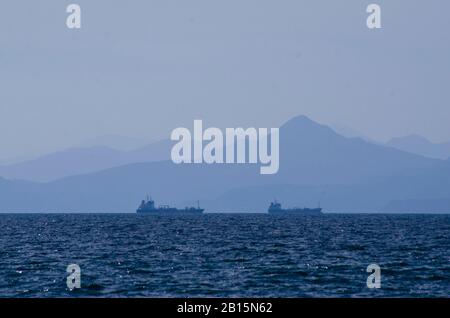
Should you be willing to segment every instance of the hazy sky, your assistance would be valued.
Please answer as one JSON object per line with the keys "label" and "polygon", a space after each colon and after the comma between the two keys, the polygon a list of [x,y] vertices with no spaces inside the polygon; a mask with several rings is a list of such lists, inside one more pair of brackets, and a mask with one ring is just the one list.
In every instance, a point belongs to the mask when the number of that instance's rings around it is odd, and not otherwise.
{"label": "hazy sky", "polygon": [[[304,114],[319,122],[349,126],[375,139],[385,140],[390,137],[418,133],[434,141],[450,141],[450,0],[417,1],[409,0],[384,1],[340,0],[203,0],[115,1],[109,0],[81,1],[42,0],[38,1],[4,0],[0,6],[0,158],[15,156],[66,147],[94,137],[110,134],[133,136],[150,140],[168,137],[172,129],[181,126],[191,127],[194,118],[203,119],[205,125],[224,127],[250,126],[275,128],[294,115]],[[366,5],[375,2],[382,6],[382,30],[369,30],[366,26]],[[66,26],[66,5],[77,2],[82,8],[82,30],[69,30]]]}

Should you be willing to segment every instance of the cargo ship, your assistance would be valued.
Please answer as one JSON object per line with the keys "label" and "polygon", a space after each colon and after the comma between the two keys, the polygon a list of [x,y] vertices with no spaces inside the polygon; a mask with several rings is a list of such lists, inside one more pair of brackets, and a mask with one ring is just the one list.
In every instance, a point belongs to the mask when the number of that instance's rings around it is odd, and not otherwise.
{"label": "cargo ship", "polygon": [[319,208],[295,208],[297,207],[291,208],[283,209],[280,203],[275,200],[274,202],[271,202],[268,211],[269,214],[291,214],[312,215],[321,215],[322,213],[322,208],[318,207]]}
{"label": "cargo ship", "polygon": [[174,208],[167,205],[162,205],[156,208],[154,200],[147,198],[146,200],[142,200],[140,205],[136,211],[137,213],[144,214],[148,213],[155,214],[199,214],[203,213],[204,209],[200,208],[198,201],[197,207],[187,207],[183,209]]}

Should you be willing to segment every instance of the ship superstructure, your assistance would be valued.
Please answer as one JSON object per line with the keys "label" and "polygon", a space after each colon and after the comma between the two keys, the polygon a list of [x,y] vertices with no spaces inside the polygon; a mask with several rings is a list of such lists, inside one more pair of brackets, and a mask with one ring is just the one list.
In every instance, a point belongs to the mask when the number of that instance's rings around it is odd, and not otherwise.
{"label": "ship superstructure", "polygon": [[199,204],[198,202],[197,207],[187,207],[183,209],[174,208],[167,205],[161,205],[158,207],[155,206],[155,201],[147,196],[147,200],[142,200],[141,203],[136,211],[138,213],[144,213],[167,214],[178,214],[183,213],[198,214],[203,213],[204,209],[200,208]]}

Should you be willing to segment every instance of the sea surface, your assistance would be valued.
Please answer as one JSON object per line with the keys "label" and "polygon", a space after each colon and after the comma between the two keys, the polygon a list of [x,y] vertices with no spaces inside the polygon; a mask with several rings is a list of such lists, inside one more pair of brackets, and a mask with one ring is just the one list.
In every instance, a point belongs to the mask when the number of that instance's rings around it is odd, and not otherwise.
{"label": "sea surface", "polygon": [[[321,216],[278,216],[259,214],[216,214],[175,216],[119,214],[0,214],[0,297],[267,297],[450,297],[450,215],[375,215],[329,214]],[[81,271],[81,288],[70,291],[66,284],[68,274],[65,270],[69,264],[79,264]],[[378,264],[381,269],[381,289],[368,289],[366,282],[369,275],[366,271],[368,264]]]}

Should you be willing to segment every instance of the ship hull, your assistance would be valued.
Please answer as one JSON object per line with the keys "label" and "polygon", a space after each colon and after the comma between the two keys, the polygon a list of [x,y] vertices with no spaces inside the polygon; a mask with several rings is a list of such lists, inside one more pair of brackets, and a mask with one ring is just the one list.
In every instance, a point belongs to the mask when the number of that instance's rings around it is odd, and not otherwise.
{"label": "ship hull", "polygon": [[160,209],[155,209],[150,210],[142,209],[137,209],[136,213],[141,214],[157,214],[162,215],[191,214],[202,214],[204,210],[205,209],[177,209],[173,208],[165,209]]}

